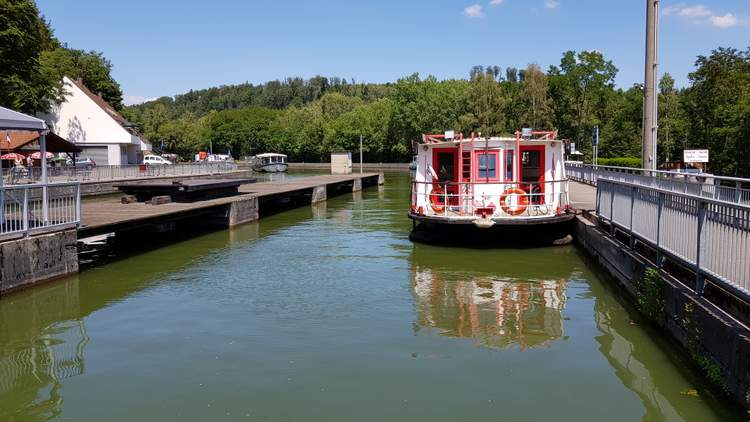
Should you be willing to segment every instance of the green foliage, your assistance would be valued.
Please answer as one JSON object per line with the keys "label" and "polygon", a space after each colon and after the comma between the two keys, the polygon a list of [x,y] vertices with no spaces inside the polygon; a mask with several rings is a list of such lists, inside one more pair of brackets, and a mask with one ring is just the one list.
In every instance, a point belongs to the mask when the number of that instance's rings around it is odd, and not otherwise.
{"label": "green foliage", "polygon": [[687,117],[686,121],[687,131],[682,147],[687,148],[697,147],[710,149],[711,155],[711,166],[714,171],[721,174],[739,176],[750,176],[750,91],[750,49],[743,52],[733,49],[718,48],[709,56],[699,56],[696,62],[697,69],[689,75],[691,86],[682,94],[681,103]]}
{"label": "green foliage", "polygon": [[103,99],[117,110],[123,109],[122,98],[122,91],[119,85],[111,75],[112,64],[101,53],[93,51],[88,52],[81,50],[71,49],[64,46],[48,51],[42,52],[39,62],[43,72],[52,80],[59,81],[65,76],[75,79],[81,79],[84,85],[95,94],[101,94]]}
{"label": "green foliage", "polygon": [[117,109],[122,108],[122,93],[119,86],[110,75],[112,64],[100,53],[71,49],[63,45],[52,35],[52,31],[48,24],[41,16],[33,0],[0,0],[0,105],[31,114],[48,110],[51,103],[60,101],[65,93],[61,78],[66,75],[74,79],[81,78],[87,87],[95,93],[101,93],[104,99]]}
{"label": "green foliage", "polygon": [[34,2],[29,0],[0,0],[0,105],[28,113],[46,110],[48,106],[47,98],[57,95],[61,87],[61,81],[50,78],[39,66],[39,57],[45,49],[55,48],[55,42],[48,24],[41,18]]}
{"label": "green foliage", "polygon": [[616,157],[614,158],[598,158],[598,165],[605,166],[623,167],[636,168],[641,168],[641,157]]}
{"label": "green foliage", "polygon": [[664,322],[665,318],[663,293],[664,285],[656,269],[651,268],[647,270],[643,276],[636,284],[638,309],[652,320],[660,324]]}

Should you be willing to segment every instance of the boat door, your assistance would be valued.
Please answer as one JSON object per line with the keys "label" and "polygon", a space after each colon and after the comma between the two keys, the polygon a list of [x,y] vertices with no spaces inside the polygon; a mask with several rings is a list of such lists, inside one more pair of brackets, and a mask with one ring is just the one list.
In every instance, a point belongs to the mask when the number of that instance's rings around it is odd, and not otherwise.
{"label": "boat door", "polygon": [[[438,186],[445,189],[448,195],[454,195],[448,199],[449,205],[458,205],[458,199],[457,195],[459,190],[458,187],[458,150],[455,148],[437,148],[433,150],[433,168],[438,178],[433,183],[434,187]],[[444,198],[440,198],[441,205]]]}
{"label": "boat door", "polygon": [[530,202],[536,204],[540,204],[544,203],[545,183],[545,147],[542,145],[535,145],[533,146],[521,146],[521,182],[523,182],[522,188],[530,194],[535,195],[530,198]]}

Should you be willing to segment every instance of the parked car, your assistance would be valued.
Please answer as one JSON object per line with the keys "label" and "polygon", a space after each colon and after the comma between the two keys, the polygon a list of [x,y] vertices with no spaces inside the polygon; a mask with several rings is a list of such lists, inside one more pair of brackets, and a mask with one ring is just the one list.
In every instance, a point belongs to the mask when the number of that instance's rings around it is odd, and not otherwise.
{"label": "parked car", "polygon": [[77,168],[83,168],[87,170],[92,170],[95,165],[96,167],[96,162],[92,158],[88,157],[80,157],[75,160],[75,164],[72,159],[66,160],[66,166],[74,166]]}
{"label": "parked car", "polygon": [[144,164],[149,165],[171,165],[174,164],[170,161],[160,156],[154,155],[146,155],[143,160]]}

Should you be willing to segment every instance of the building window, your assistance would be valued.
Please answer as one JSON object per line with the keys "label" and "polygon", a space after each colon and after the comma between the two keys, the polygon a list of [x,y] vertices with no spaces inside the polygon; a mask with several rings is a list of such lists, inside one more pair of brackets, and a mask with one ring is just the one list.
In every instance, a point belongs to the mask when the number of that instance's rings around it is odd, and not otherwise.
{"label": "building window", "polygon": [[514,150],[506,150],[505,155],[505,181],[511,181],[515,178],[513,176],[514,156]]}

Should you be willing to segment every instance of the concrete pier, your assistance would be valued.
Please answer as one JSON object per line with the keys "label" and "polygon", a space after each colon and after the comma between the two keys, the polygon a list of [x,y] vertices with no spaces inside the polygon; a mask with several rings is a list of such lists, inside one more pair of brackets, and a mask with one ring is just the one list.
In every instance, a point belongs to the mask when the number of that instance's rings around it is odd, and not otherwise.
{"label": "concrete pier", "polygon": [[202,222],[216,226],[233,226],[258,219],[264,211],[297,205],[321,202],[334,195],[359,190],[365,187],[384,183],[384,177],[378,173],[311,176],[275,182],[266,182],[243,185],[239,190],[239,195],[189,203],[169,203],[153,206],[141,202],[137,203],[122,204],[116,197],[94,201],[85,201],[82,205],[82,223],[79,229],[79,237],[84,237],[136,229],[140,230],[169,221],[174,221],[200,217]]}
{"label": "concrete pier", "polygon": [[72,274],[78,273],[77,247],[77,240],[75,228],[67,230],[15,239],[0,243],[0,296],[15,290]]}

